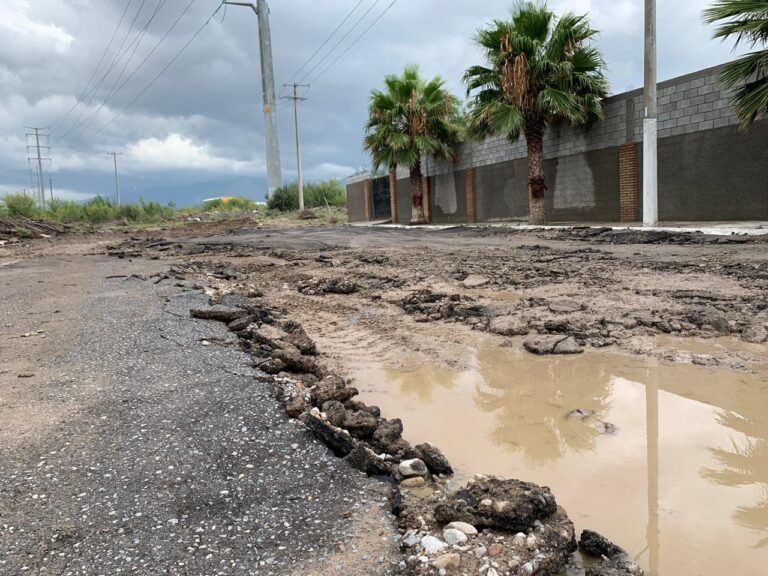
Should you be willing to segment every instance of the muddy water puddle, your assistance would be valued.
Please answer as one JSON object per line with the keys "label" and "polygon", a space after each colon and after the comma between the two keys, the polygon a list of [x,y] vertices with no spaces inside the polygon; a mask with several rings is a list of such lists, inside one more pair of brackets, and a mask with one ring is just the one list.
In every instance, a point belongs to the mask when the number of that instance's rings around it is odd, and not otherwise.
{"label": "muddy water puddle", "polygon": [[653,575],[697,576],[768,573],[768,372],[748,374],[683,364],[674,365],[625,355],[591,353],[576,357],[541,358],[487,341],[467,350],[469,367],[461,370],[426,363],[416,358],[395,369],[382,364],[359,365],[353,372],[363,401],[380,406],[385,416],[402,418],[408,440],[438,444],[455,466],[460,480],[480,472],[548,484],[580,530],[588,528],[604,533],[624,547]]}

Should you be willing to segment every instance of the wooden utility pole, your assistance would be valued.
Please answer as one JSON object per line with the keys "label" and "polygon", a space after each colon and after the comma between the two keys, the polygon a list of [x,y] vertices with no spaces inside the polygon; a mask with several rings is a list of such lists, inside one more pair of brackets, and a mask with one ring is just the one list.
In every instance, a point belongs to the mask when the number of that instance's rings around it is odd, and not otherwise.
{"label": "wooden utility pole", "polygon": [[283,98],[293,100],[294,108],[295,131],[296,145],[297,177],[297,181],[299,201],[299,210],[300,214],[304,212],[304,202],[303,179],[301,154],[298,103],[308,99],[297,95],[299,87],[309,88],[309,84],[301,84],[293,83],[292,86],[293,95]]}

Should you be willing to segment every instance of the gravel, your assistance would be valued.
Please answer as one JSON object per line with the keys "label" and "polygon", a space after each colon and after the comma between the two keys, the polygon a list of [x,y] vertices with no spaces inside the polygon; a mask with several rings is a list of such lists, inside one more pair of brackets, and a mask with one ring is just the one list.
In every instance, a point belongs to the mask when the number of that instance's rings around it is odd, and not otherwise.
{"label": "gravel", "polygon": [[[182,292],[168,284],[108,280],[90,297],[70,335],[76,343],[49,360],[48,400],[74,408],[48,430],[0,445],[0,574],[236,574],[283,575],[330,558],[356,535],[350,517],[371,509],[384,517],[384,497],[380,484],[349,468],[315,440],[298,421],[288,421],[233,336],[221,324],[189,318],[189,309],[207,304],[207,297],[197,292]],[[385,573],[388,564],[373,559],[377,573]]]}

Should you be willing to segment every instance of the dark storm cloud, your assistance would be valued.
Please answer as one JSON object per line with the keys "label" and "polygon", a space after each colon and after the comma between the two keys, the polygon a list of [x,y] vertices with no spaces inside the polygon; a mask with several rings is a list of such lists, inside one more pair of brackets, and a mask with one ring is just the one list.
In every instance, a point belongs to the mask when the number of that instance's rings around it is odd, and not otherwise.
{"label": "dark storm cloud", "polygon": [[[86,142],[78,142],[79,131],[66,132],[78,116],[83,120],[96,110],[115,77],[113,73],[102,86],[102,94],[89,103],[81,103],[53,133],[53,177],[69,190],[96,193],[109,184],[110,165],[103,153],[114,148],[122,150],[128,191],[187,203],[231,189],[260,195],[265,175],[256,17],[247,9],[230,7],[207,26],[185,53],[135,105],[96,136],[91,135],[126,105],[155,76],[219,4],[215,0],[197,0],[144,68],[96,114],[85,134]],[[435,0],[400,0],[345,57],[314,82],[302,109],[305,164],[310,177],[342,176],[369,163],[360,146],[369,89],[379,84],[384,74],[400,71],[405,64],[419,64],[424,75],[443,75],[452,91],[463,96],[460,78],[465,68],[480,59],[470,40],[473,33],[482,23],[506,15],[510,1],[450,2]],[[48,125],[76,102],[129,0],[3,0],[0,10],[0,191],[29,185],[23,124]],[[609,66],[608,73],[614,92],[642,85],[642,0],[551,0],[553,9],[590,13],[601,34],[599,41]],[[285,83],[358,1],[272,0],[271,17],[277,84]],[[730,46],[708,40],[711,32],[699,22],[706,0],[659,1],[660,78],[668,78],[731,59]],[[166,0],[146,34],[127,70],[128,74],[142,60],[186,6],[189,0]],[[293,177],[293,130],[290,104],[281,100],[279,110],[282,161],[285,181]],[[109,62],[142,0],[132,0],[121,28],[104,62]],[[389,5],[390,0],[380,1],[357,30],[350,35],[340,51]],[[139,30],[160,0],[146,0],[136,26]],[[375,0],[364,0],[329,48]],[[310,79],[336,58],[333,54]],[[317,58],[296,80],[313,69]]]}

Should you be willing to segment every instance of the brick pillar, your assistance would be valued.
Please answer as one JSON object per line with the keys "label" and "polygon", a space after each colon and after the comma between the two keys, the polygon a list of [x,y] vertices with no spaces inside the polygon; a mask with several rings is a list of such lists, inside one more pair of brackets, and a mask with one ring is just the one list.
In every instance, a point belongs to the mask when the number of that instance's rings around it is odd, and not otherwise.
{"label": "brick pillar", "polygon": [[637,222],[639,218],[638,183],[638,156],[637,143],[632,142],[619,147],[619,183],[620,205],[620,222]]}
{"label": "brick pillar", "polygon": [[467,221],[471,223],[477,222],[476,203],[476,168],[470,168],[465,171],[465,182],[466,204]]}
{"label": "brick pillar", "polygon": [[430,177],[423,177],[422,184],[424,216],[425,214],[426,223],[430,223],[431,219],[430,200]]}
{"label": "brick pillar", "polygon": [[364,180],[364,204],[366,219],[367,221],[371,221],[373,218],[372,186],[371,178]]}
{"label": "brick pillar", "polygon": [[394,224],[398,223],[397,204],[397,177],[396,170],[391,170],[389,176],[390,201],[391,207],[391,222]]}

